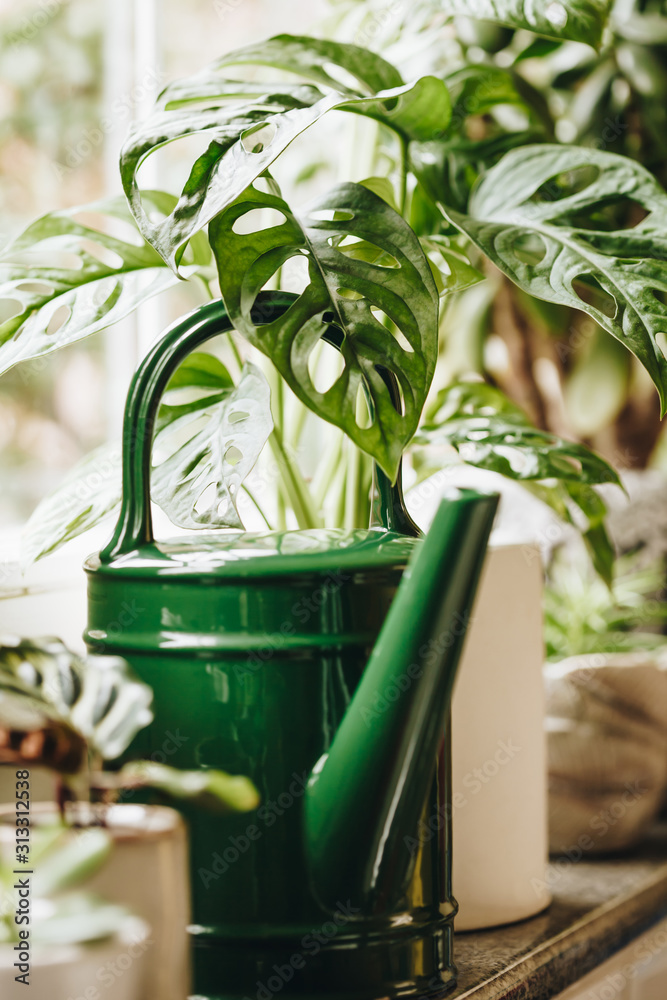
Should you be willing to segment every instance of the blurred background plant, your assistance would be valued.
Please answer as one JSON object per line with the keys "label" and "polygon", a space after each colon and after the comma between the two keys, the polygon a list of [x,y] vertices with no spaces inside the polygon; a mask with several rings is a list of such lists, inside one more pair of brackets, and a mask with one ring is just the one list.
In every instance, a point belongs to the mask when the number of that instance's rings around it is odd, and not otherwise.
{"label": "blurred background plant", "polygon": [[[118,934],[132,917],[128,908],[109,902],[86,888],[86,883],[106,862],[112,847],[112,838],[105,830],[94,828],[72,838],[70,829],[61,823],[36,825],[32,835],[32,863],[40,867],[32,882],[33,908],[31,934],[36,945],[67,945],[104,940]],[[18,942],[20,929],[14,919],[18,904],[13,860],[8,850],[4,854],[0,849],[0,898],[3,904],[0,913],[0,944]]]}
{"label": "blurred background plant", "polygon": [[609,589],[591,570],[590,564],[583,560],[573,560],[570,553],[567,559],[557,555],[550,566],[544,601],[546,653],[548,659],[557,661],[572,656],[593,653],[627,653],[665,648],[664,626],[667,622],[667,607],[664,601],[665,566],[661,561],[645,569],[637,569],[632,555],[619,559],[613,588]]}
{"label": "blurred background plant", "polygon": [[[452,146],[448,167],[453,179],[467,187],[508,149],[528,142],[557,141],[629,156],[644,165],[664,187],[667,178],[667,17],[660,0],[615,0],[599,48],[577,42],[540,37],[528,31],[462,15],[490,9],[487,4],[418,0],[413,4],[333,0],[337,30],[355,36],[401,66],[444,75],[459,88],[458,110],[463,124],[460,140]],[[620,468],[665,467],[658,399],[644,370],[619,342],[605,335],[593,319],[577,311],[549,304],[526,294],[489,267],[487,282],[450,298],[442,316],[443,366],[453,375],[475,370],[488,376],[527,411],[538,426],[586,442]],[[645,215],[633,200],[620,199],[599,216],[588,220],[588,227],[632,229]],[[510,11],[512,4],[499,4],[495,9]]]}
{"label": "blurred background plant", "polygon": [[[68,650],[57,638],[27,639],[0,635],[0,763],[20,768],[44,767],[57,776],[57,790],[54,796],[60,807],[63,820],[72,821],[69,803],[93,803],[89,824],[104,824],[106,808],[124,791],[150,788],[171,798],[219,812],[252,810],[259,804],[259,794],[249,779],[209,768],[185,772],[151,760],[130,761],[118,768],[117,763],[137,733],[153,721],[151,688],[136,677],[122,658],[102,656],[81,657]],[[74,817],[82,815],[77,805]]]}

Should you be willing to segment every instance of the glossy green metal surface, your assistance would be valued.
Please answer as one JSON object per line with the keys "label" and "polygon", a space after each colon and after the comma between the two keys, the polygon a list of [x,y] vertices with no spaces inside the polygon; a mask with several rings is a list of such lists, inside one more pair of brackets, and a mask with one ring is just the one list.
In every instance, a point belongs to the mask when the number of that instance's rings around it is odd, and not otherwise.
{"label": "glossy green metal surface", "polygon": [[[444,993],[454,982],[449,842],[448,765],[442,737],[454,675],[497,498],[457,492],[443,504],[424,543],[400,533],[414,531],[397,488],[378,475],[375,510],[387,526],[366,531],[203,535],[165,544],[153,541],[148,490],[151,433],[159,397],[175,367],[189,351],[229,325],[219,302],[198,310],[167,333],[142,365],[130,391],[125,427],[123,509],[111,544],[89,563],[89,647],[123,654],[155,691],[155,719],[131,750],[182,767],[214,767],[251,776],[263,798],[256,813],[222,817],[190,811],[195,987],[196,996],[268,999],[273,996],[379,998]],[[415,836],[420,820],[436,819],[439,835],[423,843]],[[291,300],[281,292],[262,306],[284,311]]]}

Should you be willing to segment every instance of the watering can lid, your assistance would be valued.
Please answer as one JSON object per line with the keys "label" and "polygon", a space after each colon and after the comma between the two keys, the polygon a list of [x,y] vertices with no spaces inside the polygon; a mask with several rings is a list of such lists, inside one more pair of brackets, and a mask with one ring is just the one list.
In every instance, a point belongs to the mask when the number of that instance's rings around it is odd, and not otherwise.
{"label": "watering can lid", "polygon": [[369,571],[405,566],[418,540],[383,528],[350,531],[318,529],[260,533],[238,532],[203,533],[160,542],[154,541],[104,562],[97,555],[89,557],[85,565],[87,572],[140,577],[177,577],[188,576],[224,578],[254,578],[304,574],[324,574],[334,570]]}

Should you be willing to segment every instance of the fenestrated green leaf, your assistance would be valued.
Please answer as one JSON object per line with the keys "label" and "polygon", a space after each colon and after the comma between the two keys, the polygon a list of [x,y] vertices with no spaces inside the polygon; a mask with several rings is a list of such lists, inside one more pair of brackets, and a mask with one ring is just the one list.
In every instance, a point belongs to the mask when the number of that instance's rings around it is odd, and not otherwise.
{"label": "fenestrated green leaf", "polygon": [[[521,482],[537,497],[552,508],[560,518],[578,528],[597,572],[607,584],[611,583],[615,553],[605,527],[606,505],[594,488],[595,484],[610,482],[620,486],[618,474],[605,460],[585,447],[533,427],[524,412],[498,389],[481,382],[457,382],[440,392],[424,424],[415,437],[416,444],[447,444],[454,447],[464,462]],[[556,484],[542,481],[556,479]]]}
{"label": "fenestrated green leaf", "polygon": [[[191,407],[187,407],[159,433],[156,442],[159,448],[166,434],[182,436],[183,429],[187,431],[186,437],[172,453],[153,469],[151,494],[173,523],[182,527],[228,527],[243,528],[236,506],[236,501],[241,485],[253,467],[273,428],[270,404],[270,388],[261,370],[247,362],[238,385],[213,399],[209,406],[200,404],[196,412],[197,420],[193,421]],[[205,492],[214,494],[202,509],[198,504]],[[206,420],[205,427],[198,429],[202,418]]]}
{"label": "fenestrated green leaf", "polygon": [[22,563],[24,567],[56,551],[65,544],[108,518],[119,509],[121,496],[121,445],[117,442],[101,446],[81,459],[70,471],[56,490],[41,500],[24,527],[22,535]]}
{"label": "fenestrated green leaf", "polygon": [[[593,149],[550,145],[535,145],[509,152],[474,188],[466,215],[443,207],[445,214],[485,252],[493,262],[521,287],[534,296],[583,310],[632,351],[647,369],[659,391],[663,413],[667,406],[667,247],[667,195],[647,170],[628,158]],[[633,227],[632,211],[646,216]],[[629,217],[619,225],[615,213],[621,210]]]}
{"label": "fenestrated green leaf", "polygon": [[183,800],[215,812],[246,812],[257,808],[260,802],[259,792],[249,778],[239,775],[231,775],[218,770],[183,771],[148,760],[141,760],[125,765],[118,773],[99,775],[102,780],[109,778],[115,788],[151,788],[161,791],[173,798]]}
{"label": "fenestrated green leaf", "polygon": [[582,445],[567,441],[551,433],[534,428],[522,410],[509,400],[500,390],[480,382],[463,382],[454,384],[438,393],[435,409],[414,439],[417,444],[447,444],[453,446],[466,463],[518,480],[540,480],[554,478],[579,484],[611,482],[619,484],[618,474],[606,461]]}
{"label": "fenestrated green leaf", "polygon": [[511,69],[485,64],[471,64],[458,68],[444,77],[452,99],[452,119],[450,125],[450,132],[461,129],[467,118],[474,115],[486,115],[499,105],[514,105],[522,108],[535,124],[540,125],[550,134],[554,128],[546,100],[543,95],[519,74]]}
{"label": "fenestrated green leaf", "polygon": [[178,389],[205,389],[210,388],[218,392],[226,388],[233,388],[233,380],[225,366],[218,358],[208,352],[194,352],[184,360],[170,380],[165,391],[166,393]]}
{"label": "fenestrated green leaf", "polygon": [[[430,269],[415,233],[386,202],[361,185],[344,184],[295,214],[282,198],[249,188],[232,206],[213,221],[208,232],[218,265],[221,292],[233,324],[248,340],[268,356],[299,399],[319,416],[342,428],[361,449],[372,455],[393,479],[403,450],[415,432],[434,370],[437,353],[437,322],[438,296]],[[261,289],[278,268],[292,257],[304,258],[308,268],[308,286],[282,317],[260,326],[250,312]],[[314,386],[308,367],[309,355],[319,340],[326,322],[333,322],[344,334],[341,351],[345,369],[323,393]],[[247,213],[258,208],[273,209],[285,218],[281,224],[249,234],[236,234],[234,225]],[[347,256],[357,241],[365,241],[387,254],[391,266],[381,266]],[[382,366],[396,374],[404,400],[404,414],[396,412],[376,366]],[[358,395],[365,385],[372,399],[373,423],[363,428],[357,422]],[[401,342],[382,321],[384,315],[400,332]]]}
{"label": "fenestrated green leaf", "polygon": [[516,132],[504,133],[479,140],[469,140],[463,132],[457,132],[447,139],[410,144],[410,161],[412,170],[430,202],[465,212],[471,191],[480,174],[498,162],[508,151],[540,141],[544,136],[540,129],[534,128]]}
{"label": "fenestrated green leaf", "polygon": [[[138,232],[124,198],[117,197],[45,215],[33,222],[0,256],[0,299],[5,315],[14,311],[0,326],[0,373],[19,362],[39,357],[102,330],[129,314],[143,301],[174,284],[177,280]],[[146,192],[144,196],[151,211],[166,213],[172,209],[176,199],[162,192]],[[193,267],[205,262],[205,247],[198,242]],[[123,224],[122,236],[114,235],[119,222]],[[131,226],[135,239],[125,235]]]}
{"label": "fenestrated green leaf", "polygon": [[224,56],[214,64],[217,70],[227,66],[246,65],[263,65],[297,74],[303,78],[341,92],[358,93],[357,87],[350,91],[344,81],[332,75],[328,67],[339,67],[351,75],[362,88],[369,94],[402,86],[404,82],[398,70],[376,53],[356,45],[311,37],[282,34],[234,51]]}
{"label": "fenestrated green leaf", "polygon": [[[367,115],[385,123],[406,138],[426,141],[446,128],[451,111],[450,97],[444,81],[428,75],[411,85],[402,85],[396,72],[396,84],[369,97],[366,85],[357,95],[346,86],[338,83],[320,66],[330,88],[326,92],[311,85],[289,84],[264,85],[229,81],[220,76],[220,69],[234,62],[238,54],[233,53],[195,76],[168,86],[160,95],[153,115],[132,130],[121,153],[121,181],[142,234],[173,269],[179,266],[182,249],[191,237],[222,211],[264,172],[297,136],[331,110],[338,109]],[[144,208],[137,181],[138,168],[150,154],[170,142],[192,134],[206,135],[212,141],[195,162],[174,210],[163,221],[153,222]],[[394,75],[372,69],[374,57],[369,53],[368,65],[364,71],[353,57],[349,63],[369,81],[386,83]],[[290,44],[288,35],[266,43],[269,62],[275,57],[276,49]],[[261,46],[251,51],[259,62]],[[301,48],[306,40],[299,38],[295,44]]]}
{"label": "fenestrated green leaf", "polygon": [[448,295],[462,290],[484,280],[484,275],[471,264],[463,252],[459,250],[451,240],[441,236],[421,237],[420,242],[430,263],[437,289],[440,295]]}
{"label": "fenestrated green leaf", "polygon": [[587,43],[596,47],[600,44],[611,6],[611,0],[545,0],[538,2],[531,0],[438,0],[438,7],[447,14],[496,21],[513,28],[523,28],[543,36]]}
{"label": "fenestrated green leaf", "polygon": [[[239,527],[239,519],[235,508],[236,490],[247,473],[246,467],[264,444],[271,419],[268,388],[260,401],[259,394],[253,404],[253,423],[239,422],[228,427],[228,418],[234,414],[235,385],[225,366],[211,354],[196,351],[184,361],[168,384],[156,423],[156,433],[176,431],[180,442],[187,441],[186,451],[190,454],[194,446],[217,453],[222,449],[217,471],[224,475],[217,487],[219,497],[226,496],[225,509],[231,519],[227,522],[219,511],[216,526]],[[114,442],[100,447],[78,462],[57,489],[42,500],[29,519],[23,531],[22,560],[25,566],[50,554],[91,528],[112,518],[120,509],[122,453],[120,442]],[[153,490],[153,498],[169,514],[187,502],[180,495],[183,486],[178,477],[170,480],[165,469],[160,491]],[[244,452],[244,462],[232,466],[222,460],[231,447]],[[227,434],[225,448],[221,433]],[[179,494],[179,502],[174,501],[174,494]]]}
{"label": "fenestrated green leaf", "polygon": [[[59,720],[82,738],[90,749],[106,759],[114,759],[124,751],[139,730],[150,723],[153,717],[150,709],[152,690],[136,678],[126,662],[118,657],[94,656],[84,659],[69,651],[59,639],[51,638],[29,640],[4,637],[0,642],[0,692],[23,699],[27,711],[42,713],[46,719]],[[47,757],[42,763],[50,766]]]}

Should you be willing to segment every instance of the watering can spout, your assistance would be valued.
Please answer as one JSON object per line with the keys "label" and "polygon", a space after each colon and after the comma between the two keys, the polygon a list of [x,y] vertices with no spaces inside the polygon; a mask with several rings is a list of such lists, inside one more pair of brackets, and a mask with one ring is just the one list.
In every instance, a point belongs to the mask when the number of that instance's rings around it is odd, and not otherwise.
{"label": "watering can spout", "polygon": [[414,862],[407,838],[414,838],[432,783],[437,755],[449,709],[454,679],[499,497],[459,489],[441,503],[431,528],[408,566],[360,682],[328,752],[313,770],[306,793],[305,830],[312,890],[324,906],[334,909],[343,898],[367,913],[388,914],[403,900]]}

